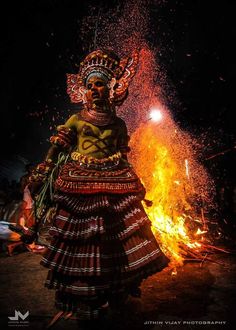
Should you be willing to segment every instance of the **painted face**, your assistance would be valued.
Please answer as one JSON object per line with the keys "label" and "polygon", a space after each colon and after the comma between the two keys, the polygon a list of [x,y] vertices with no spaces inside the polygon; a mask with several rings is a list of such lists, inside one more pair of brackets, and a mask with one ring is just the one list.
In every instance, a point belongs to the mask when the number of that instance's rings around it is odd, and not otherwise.
{"label": "painted face", "polygon": [[86,92],[87,101],[90,103],[94,103],[94,104],[98,103],[102,103],[101,104],[108,100],[109,96],[109,89],[106,82],[99,77],[94,76],[90,78],[89,78],[86,84],[87,94]]}

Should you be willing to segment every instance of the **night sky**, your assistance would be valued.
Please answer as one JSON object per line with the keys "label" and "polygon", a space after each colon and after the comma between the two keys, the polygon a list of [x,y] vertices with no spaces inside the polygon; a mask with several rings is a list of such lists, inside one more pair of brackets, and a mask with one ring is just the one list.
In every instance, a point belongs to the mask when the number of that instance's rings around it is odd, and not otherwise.
{"label": "night sky", "polygon": [[[95,11],[110,9],[122,5],[123,1],[112,1],[108,4],[104,1],[42,0],[38,1],[17,1],[7,12],[6,39],[2,42],[3,62],[3,78],[4,84],[1,97],[2,103],[1,154],[2,176],[14,176],[6,166],[12,161],[19,166],[19,162],[40,162],[49,145],[47,141],[55,126],[63,122],[75,108],[70,102],[66,92],[66,73],[77,73],[79,63],[88,51],[89,42],[83,43],[80,32],[83,18],[89,15],[92,7]],[[212,144],[209,154],[233,147],[235,143],[234,99],[235,95],[234,84],[236,69],[235,54],[233,50],[236,37],[235,20],[236,2],[232,0],[212,1],[195,0],[171,1],[151,1],[151,19],[148,40],[155,47],[159,47],[158,60],[166,74],[170,91],[174,96],[167,101],[174,118],[182,128],[198,136],[204,133],[209,134]],[[234,150],[222,156],[218,165],[225,168],[230,177],[236,164]],[[19,173],[15,167],[14,173]]]}

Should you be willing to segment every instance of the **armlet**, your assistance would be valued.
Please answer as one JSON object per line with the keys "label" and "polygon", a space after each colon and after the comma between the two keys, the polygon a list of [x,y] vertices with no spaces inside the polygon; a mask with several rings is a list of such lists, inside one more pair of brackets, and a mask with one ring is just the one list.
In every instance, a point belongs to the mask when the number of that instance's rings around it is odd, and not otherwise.
{"label": "armlet", "polygon": [[69,148],[75,143],[76,135],[75,131],[69,128],[62,125],[60,126],[58,126],[57,131],[58,129],[58,133],[50,138],[50,142],[55,145],[60,146],[66,149]]}

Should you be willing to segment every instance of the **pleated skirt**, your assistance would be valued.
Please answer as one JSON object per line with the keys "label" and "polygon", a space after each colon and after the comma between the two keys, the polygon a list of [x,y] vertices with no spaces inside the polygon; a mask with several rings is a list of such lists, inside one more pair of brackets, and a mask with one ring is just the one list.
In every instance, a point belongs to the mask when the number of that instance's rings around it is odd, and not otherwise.
{"label": "pleated skirt", "polygon": [[49,232],[52,238],[50,243],[42,259],[41,264],[49,269],[48,275],[45,284],[47,288],[56,290],[56,307],[61,310],[76,312],[79,319],[95,319],[99,317],[101,310],[101,305],[113,298],[131,292],[134,287],[139,287],[143,279],[155,273],[160,271],[168,265],[169,260],[162,252],[151,230],[151,223],[146,214],[141,202],[139,194],[109,195],[100,194],[92,195],[71,195],[59,192],[54,197],[59,206],[51,228]]}

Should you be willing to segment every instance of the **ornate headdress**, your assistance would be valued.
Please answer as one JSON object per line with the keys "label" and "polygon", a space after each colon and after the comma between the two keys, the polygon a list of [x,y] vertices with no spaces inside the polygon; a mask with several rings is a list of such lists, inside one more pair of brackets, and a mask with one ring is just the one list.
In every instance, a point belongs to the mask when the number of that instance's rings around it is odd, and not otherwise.
{"label": "ornate headdress", "polygon": [[120,105],[124,101],[126,97],[128,92],[128,88],[129,84],[135,73],[138,62],[138,51],[133,52],[131,56],[120,60],[113,52],[109,51],[96,50],[91,53],[87,55],[83,62],[80,63],[80,68],[78,74],[67,74],[67,91],[70,97],[72,103],[79,103],[81,102],[86,103],[85,93],[86,91],[85,85],[87,80],[94,75],[99,76],[108,82],[110,90],[110,98],[115,105]]}

